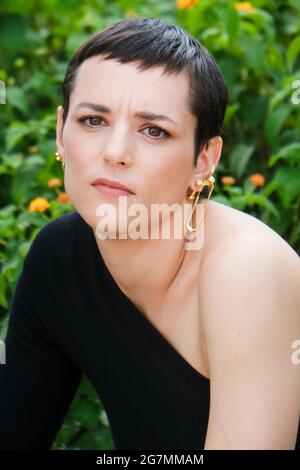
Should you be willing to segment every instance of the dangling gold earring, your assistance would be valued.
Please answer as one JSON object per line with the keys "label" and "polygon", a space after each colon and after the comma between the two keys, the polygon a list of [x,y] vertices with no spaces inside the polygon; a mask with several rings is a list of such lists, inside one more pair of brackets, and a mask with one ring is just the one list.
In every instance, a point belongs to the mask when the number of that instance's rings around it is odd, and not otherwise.
{"label": "dangling gold earring", "polygon": [[197,197],[196,194],[201,192],[203,188],[203,180],[199,179],[197,179],[195,185],[199,187],[199,189],[193,190],[191,194],[188,196],[187,197],[188,200],[192,201]]}
{"label": "dangling gold earring", "polygon": [[60,156],[58,152],[55,153],[56,157],[56,160],[60,161],[62,163],[62,167],[64,170],[65,163],[61,156]]}
{"label": "dangling gold earring", "polygon": [[[195,232],[198,230],[204,216],[205,210],[209,199],[214,188],[215,180],[213,176],[209,176],[211,177],[203,181],[200,179],[198,179],[195,184],[201,188],[200,190],[195,190],[188,196],[187,197],[188,200],[194,200],[192,208],[192,211],[187,223],[187,229],[191,232]],[[201,192],[205,186],[209,186],[210,188],[209,194],[207,198],[207,201],[204,207],[203,215],[199,223],[196,227],[192,227],[190,223],[192,219],[194,213],[197,207],[198,201],[200,197]]]}

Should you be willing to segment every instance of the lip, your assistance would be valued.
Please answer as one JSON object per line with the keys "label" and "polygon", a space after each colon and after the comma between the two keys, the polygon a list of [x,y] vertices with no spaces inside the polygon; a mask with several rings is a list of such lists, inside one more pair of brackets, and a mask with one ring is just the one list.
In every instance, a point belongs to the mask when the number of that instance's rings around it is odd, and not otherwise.
{"label": "lip", "polygon": [[120,182],[114,180],[110,180],[106,178],[96,178],[92,183],[93,186],[98,190],[105,193],[105,194],[118,196],[119,195],[130,195],[134,194],[132,190]]}

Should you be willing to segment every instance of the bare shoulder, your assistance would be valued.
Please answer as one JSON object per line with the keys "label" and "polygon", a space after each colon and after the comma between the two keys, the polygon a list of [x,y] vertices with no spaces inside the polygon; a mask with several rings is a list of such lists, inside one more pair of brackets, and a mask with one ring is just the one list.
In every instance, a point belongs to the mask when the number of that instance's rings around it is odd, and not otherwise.
{"label": "bare shoulder", "polygon": [[214,204],[207,218],[205,255],[201,267],[201,278],[199,284],[199,300],[202,324],[208,360],[212,394],[210,418],[206,444],[206,448],[290,449],[294,446],[300,407],[300,366],[296,367],[291,360],[293,341],[300,338],[300,261],[298,255],[281,237],[265,224],[251,216],[226,206]]}
{"label": "bare shoulder", "polygon": [[250,300],[255,295],[258,288],[257,283],[261,282],[265,291],[275,298],[277,293],[271,290],[278,287],[279,291],[289,291],[300,310],[299,288],[300,282],[300,258],[291,246],[271,228],[253,216],[224,205],[212,201],[212,204],[207,212],[204,243],[205,249],[201,266],[199,282],[200,296],[204,301],[212,302],[212,293],[218,294],[214,296],[216,307],[224,309],[223,300],[227,298],[230,292],[236,296],[239,292],[247,297],[244,301]]}
{"label": "bare shoulder", "polygon": [[261,242],[261,247],[265,244],[269,247],[269,251],[280,252],[289,259],[293,258],[295,263],[299,263],[299,258],[297,254],[289,244],[276,232],[270,227],[255,217],[246,213],[220,203],[213,201],[209,201],[205,218],[205,243],[207,247],[206,253],[207,257],[218,254],[220,257],[220,251],[225,254],[225,247],[232,245],[233,248],[239,245],[244,245],[246,241],[250,248],[252,242]]}

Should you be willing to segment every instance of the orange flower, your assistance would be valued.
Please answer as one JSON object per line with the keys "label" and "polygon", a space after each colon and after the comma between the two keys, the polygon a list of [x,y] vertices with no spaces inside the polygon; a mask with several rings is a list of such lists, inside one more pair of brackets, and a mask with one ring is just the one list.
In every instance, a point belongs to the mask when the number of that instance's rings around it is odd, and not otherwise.
{"label": "orange flower", "polygon": [[221,178],[221,182],[224,184],[222,185],[233,185],[236,181],[234,177],[230,176],[224,176]]}
{"label": "orange flower", "polygon": [[58,194],[57,201],[61,203],[67,203],[69,200],[68,196],[66,192],[62,192]]}
{"label": "orange flower", "polygon": [[254,9],[253,5],[249,2],[238,2],[234,4],[234,8],[235,6],[236,10],[246,12],[253,12],[254,10]]}
{"label": "orange flower", "polygon": [[250,176],[250,180],[254,186],[259,187],[264,185],[265,183],[265,179],[264,175],[263,175],[259,173],[255,173]]}
{"label": "orange flower", "polygon": [[32,154],[38,153],[39,149],[39,147],[37,146],[33,146],[29,147],[29,152]]}
{"label": "orange flower", "polygon": [[44,198],[42,197],[38,197],[30,201],[28,208],[28,211],[32,212],[36,212],[36,211],[40,212],[44,212],[46,209],[50,207],[50,205],[48,201]]}
{"label": "orange flower", "polygon": [[48,186],[50,187],[57,188],[55,187],[60,187],[62,184],[62,180],[58,178],[52,178],[48,180]]}
{"label": "orange flower", "polygon": [[191,9],[197,2],[197,0],[176,0],[176,5],[178,9]]}

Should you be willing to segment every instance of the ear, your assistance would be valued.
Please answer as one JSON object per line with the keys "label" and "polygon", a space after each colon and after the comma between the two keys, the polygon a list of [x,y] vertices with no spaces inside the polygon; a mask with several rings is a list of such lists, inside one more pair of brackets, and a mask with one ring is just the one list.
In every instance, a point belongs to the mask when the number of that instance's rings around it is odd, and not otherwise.
{"label": "ear", "polygon": [[56,144],[58,153],[63,157],[64,155],[63,134],[62,136],[63,126],[63,108],[61,105],[57,107],[57,115],[56,134]]}
{"label": "ear", "polygon": [[197,179],[203,180],[209,178],[213,173],[217,166],[221,156],[222,147],[223,143],[221,136],[216,136],[210,139],[209,139],[207,148],[204,147],[199,154],[197,159],[196,166],[192,175],[190,182],[190,187],[194,190],[198,190],[195,184]]}

